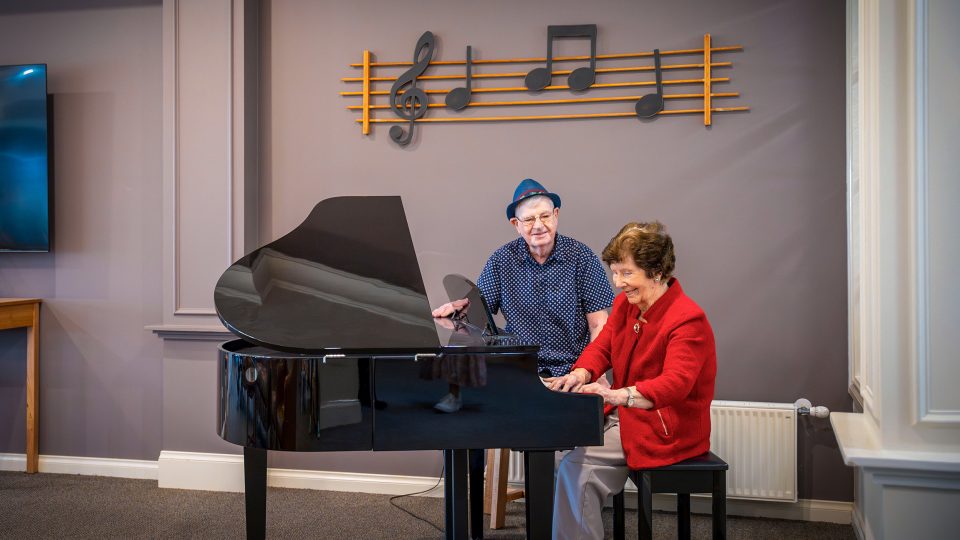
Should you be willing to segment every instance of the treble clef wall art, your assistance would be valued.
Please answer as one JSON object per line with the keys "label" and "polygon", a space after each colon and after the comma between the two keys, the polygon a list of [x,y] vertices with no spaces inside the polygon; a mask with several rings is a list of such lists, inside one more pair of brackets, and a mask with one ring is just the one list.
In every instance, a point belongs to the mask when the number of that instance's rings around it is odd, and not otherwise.
{"label": "treble clef wall art", "polygon": [[[699,115],[705,127],[713,126],[715,113],[747,113],[751,107],[728,102],[741,97],[737,90],[724,88],[732,81],[727,74],[734,66],[727,55],[744,50],[740,45],[715,46],[709,32],[696,40],[677,39],[675,47],[598,54],[596,48],[600,29],[594,24],[583,25],[549,26],[546,58],[537,58],[526,55],[516,58],[475,58],[473,46],[467,46],[464,60],[452,59],[434,60],[435,35],[427,30],[417,41],[412,62],[375,61],[369,50],[363,51],[362,63],[351,63],[349,67],[362,70],[361,77],[343,77],[342,82],[359,85],[361,90],[340,92],[342,96],[361,99],[361,104],[348,105],[347,109],[361,113],[354,121],[360,125],[362,134],[369,135],[374,125],[389,124],[391,140],[402,146],[410,144],[415,127],[456,123],[496,123],[604,119],[633,119],[639,127],[652,125],[655,119]],[[553,40],[560,39],[590,38],[589,55],[554,56]],[[393,111],[394,115],[376,117],[379,111]],[[559,111],[550,110],[558,106],[579,109]],[[433,94],[441,98],[430,104],[428,97]],[[396,76],[397,68],[407,70]],[[389,91],[384,85],[393,83]],[[566,81],[557,77],[567,75]]]}
{"label": "treble clef wall art", "polygon": [[[389,133],[392,140],[402,146],[406,146],[412,139],[415,121],[425,115],[429,106],[427,94],[416,86],[417,79],[428,67],[433,55],[435,40],[432,32],[426,31],[419,39],[416,45],[413,57],[414,65],[398,77],[390,89],[390,104],[395,113],[402,118],[409,121],[408,130],[405,134],[401,126],[392,126]],[[409,84],[400,94],[401,89]]]}

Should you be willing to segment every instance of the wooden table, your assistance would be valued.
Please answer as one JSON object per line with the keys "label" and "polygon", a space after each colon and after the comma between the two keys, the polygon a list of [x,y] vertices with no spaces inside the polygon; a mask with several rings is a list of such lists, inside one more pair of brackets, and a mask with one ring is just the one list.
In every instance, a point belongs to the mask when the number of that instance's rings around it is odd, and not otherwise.
{"label": "wooden table", "polygon": [[39,385],[39,349],[40,299],[0,298],[0,330],[25,327],[27,329],[26,412],[26,469],[28,473],[36,473],[38,469],[38,439],[39,429],[38,425]]}

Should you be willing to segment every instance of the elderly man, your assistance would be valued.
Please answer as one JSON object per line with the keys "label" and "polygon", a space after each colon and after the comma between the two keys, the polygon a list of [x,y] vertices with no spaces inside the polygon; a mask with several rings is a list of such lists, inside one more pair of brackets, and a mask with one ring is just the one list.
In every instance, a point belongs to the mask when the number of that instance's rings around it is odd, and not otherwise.
{"label": "elderly man", "polygon": [[[502,246],[491,255],[483,269],[476,285],[493,313],[502,312],[507,322],[506,330],[527,342],[540,345],[538,364],[540,376],[550,378],[566,375],[586,345],[597,336],[607,319],[607,309],[612,305],[614,296],[601,263],[589,247],[571,238],[557,234],[561,198],[533,179],[524,179],[516,188],[512,201],[506,208],[507,217],[521,237]],[[454,387],[436,406],[439,411],[452,412],[460,409],[461,401]],[[466,300],[457,300],[443,305],[433,311],[433,317],[449,316],[466,304]]]}

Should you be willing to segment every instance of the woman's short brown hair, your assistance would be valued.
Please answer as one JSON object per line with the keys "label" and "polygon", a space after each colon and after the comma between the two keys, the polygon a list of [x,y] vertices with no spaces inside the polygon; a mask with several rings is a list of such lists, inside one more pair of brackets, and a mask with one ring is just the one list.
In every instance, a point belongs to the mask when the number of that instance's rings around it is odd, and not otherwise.
{"label": "woman's short brown hair", "polygon": [[670,235],[665,232],[665,227],[658,221],[651,222],[632,222],[625,225],[610,241],[602,253],[602,260],[608,265],[626,260],[629,256],[637,266],[645,271],[647,278],[653,278],[659,274],[664,281],[671,277],[675,267],[675,256],[673,243]]}

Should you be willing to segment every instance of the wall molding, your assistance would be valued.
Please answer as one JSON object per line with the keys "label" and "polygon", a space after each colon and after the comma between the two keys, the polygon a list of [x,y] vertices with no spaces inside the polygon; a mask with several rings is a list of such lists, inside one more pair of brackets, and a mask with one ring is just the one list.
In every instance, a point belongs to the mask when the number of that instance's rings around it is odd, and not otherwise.
{"label": "wall molding", "polygon": [[926,114],[927,56],[926,19],[927,9],[925,0],[916,0],[914,15],[914,69],[910,71],[913,77],[914,107],[913,113],[915,134],[914,149],[913,193],[915,198],[914,205],[915,276],[916,302],[916,317],[914,323],[917,378],[917,421],[927,421],[930,405],[928,352],[929,348],[929,333],[927,323],[929,318],[928,261],[927,239],[928,231],[927,208],[927,166],[926,152],[927,118]]}
{"label": "wall molding", "polygon": [[[180,132],[181,128],[181,111],[180,60],[181,56],[180,27],[180,0],[172,0],[174,35],[172,50],[174,92],[170,106],[173,125],[172,177],[173,199],[173,290],[173,315],[196,316],[215,316],[217,312],[213,308],[193,307],[183,307],[181,303],[181,263],[182,259],[180,251],[181,217],[180,192],[181,178],[180,158],[181,152]],[[223,268],[229,267],[234,261],[233,223],[235,219],[233,199],[234,151],[235,142],[233,137],[234,79],[234,0],[221,0],[228,5],[227,57],[225,63],[228,67],[225,93],[226,125],[221,127],[226,135],[226,187],[225,191],[227,214],[225,222],[227,249],[227,259]]]}
{"label": "wall molding", "polygon": [[[161,451],[158,461],[40,455],[39,473],[72,474],[156,480],[161,488],[232,492],[243,492],[243,455],[171,451]],[[443,497],[443,479],[431,477],[269,468],[267,478],[268,486],[275,487],[391,495],[418,494],[423,496]],[[853,502],[801,499],[797,503],[727,499],[728,515],[852,524]],[[0,454],[0,471],[26,471],[26,454]],[[691,499],[691,511],[699,513],[709,513],[711,508],[709,495],[693,495]],[[676,511],[675,496],[656,494],[654,498],[654,508],[658,510]],[[627,487],[625,501],[628,508],[636,508],[636,488]]]}
{"label": "wall molding", "polygon": [[868,534],[867,530],[867,526],[859,507],[860,506],[855,506],[852,512],[851,524],[854,530],[854,532],[858,540],[873,540],[873,536]]}
{"label": "wall molding", "polygon": [[148,325],[143,329],[151,331],[163,340],[186,341],[213,341],[220,342],[236,338],[237,337],[223,326],[203,325]]}
{"label": "wall molding", "polygon": [[[86,457],[39,455],[39,473],[69,474],[156,480],[158,476],[159,465],[157,461]],[[26,454],[6,454],[0,453],[0,471],[26,472]]]}
{"label": "wall molding", "polygon": [[845,45],[846,57],[845,67],[846,93],[846,195],[847,275],[847,298],[848,304],[847,317],[848,345],[848,392],[862,409],[864,402],[861,389],[862,383],[862,357],[860,351],[860,317],[862,300],[858,284],[861,278],[860,265],[860,178],[858,118],[860,84],[859,79],[858,42],[858,21],[856,3],[850,0],[846,1],[846,41]]}
{"label": "wall molding", "polygon": [[[727,497],[727,516],[755,517],[798,521],[827,522],[847,525],[851,525],[854,506],[854,502],[805,499],[800,499],[796,502],[782,501],[763,501],[731,498]],[[660,511],[677,512],[676,495],[656,494],[653,497],[653,508]],[[710,514],[713,508],[710,495],[691,495],[691,513]],[[626,489],[625,504],[627,508],[636,509],[636,488]]]}
{"label": "wall molding", "polygon": [[[267,476],[268,486],[277,487],[394,495],[410,494],[420,492],[422,496],[443,497],[443,480],[435,477],[388,475],[362,473],[269,468]],[[242,456],[235,454],[214,454],[168,451],[162,451],[160,457],[160,487],[242,492],[243,467]],[[797,503],[727,499],[728,515],[850,524],[853,507],[853,502],[800,499]],[[659,510],[676,511],[676,500],[672,495],[654,495],[654,507]],[[695,512],[710,513],[710,496],[692,496],[691,509]],[[625,499],[628,507],[636,508],[636,489],[628,486]]]}
{"label": "wall molding", "polygon": [[233,492],[244,492],[243,471],[243,455],[166,451],[162,451],[158,460],[158,487],[168,488]]}
{"label": "wall molding", "polygon": [[889,486],[933,490],[960,491],[960,463],[954,470],[946,472],[939,470],[926,471],[895,469],[880,467],[864,467],[868,472],[872,473],[874,482],[885,487]]}
{"label": "wall molding", "polygon": [[216,324],[216,314],[210,294],[203,291],[212,289],[220,272],[228,267],[255,242],[258,228],[259,140],[257,131],[259,94],[259,3],[255,0],[207,0],[203,2],[163,0],[163,75],[164,290],[163,324],[182,320],[195,321],[199,324]]}
{"label": "wall molding", "polygon": [[[443,497],[443,481],[433,477],[402,476],[344,472],[279,469],[269,468],[267,482],[270,487],[277,487],[394,495],[410,494],[425,491],[422,496]],[[161,455],[161,487],[231,491],[242,491],[242,456],[227,454],[205,454],[163,451]],[[850,524],[853,507],[853,502],[802,499],[795,503],[747,500],[727,498],[728,515]],[[676,511],[676,496],[656,494],[654,498],[654,508],[658,510]],[[708,514],[711,509],[710,496],[691,496],[691,511]],[[627,487],[625,501],[627,508],[636,508],[636,487]],[[225,489],[215,489],[220,485]]]}
{"label": "wall molding", "polygon": [[[873,420],[863,413],[848,413],[832,412],[830,416],[830,422],[837,440],[845,465],[876,471],[881,470],[891,475],[895,470],[902,475],[912,476],[918,479],[917,487],[923,487],[922,479],[932,474],[941,475],[947,478],[960,477],[960,454],[948,452],[938,452],[892,449],[883,446],[878,430]],[[960,489],[958,485],[950,489]]]}
{"label": "wall molding", "polygon": [[929,73],[928,41],[929,35],[929,0],[914,0],[913,46],[914,50],[912,75],[913,79],[914,106],[913,111],[915,135],[913,173],[914,177],[915,244],[915,257],[916,319],[914,327],[916,342],[915,346],[917,377],[917,404],[915,420],[920,423],[933,425],[960,424],[960,409],[936,409],[931,389],[933,376],[930,355],[930,331],[928,323],[930,319],[929,290],[929,257],[928,240],[929,236],[928,189],[928,95]]}
{"label": "wall molding", "polygon": [[859,254],[858,260],[859,280],[855,285],[860,299],[858,306],[859,326],[858,346],[859,354],[859,384],[864,410],[877,421],[881,417],[880,402],[874,390],[875,384],[879,389],[882,346],[877,341],[883,336],[880,303],[874,292],[879,288],[881,281],[880,270],[882,237],[880,173],[883,156],[880,152],[880,143],[877,124],[881,116],[879,89],[880,85],[879,30],[879,8],[875,4],[861,0],[858,12],[858,98],[858,133],[857,156],[859,166],[858,197],[859,220],[856,238]]}
{"label": "wall molding", "polygon": [[[443,497],[443,482],[437,483],[437,478],[363,473],[268,468],[267,486],[277,487],[395,495],[408,494],[428,490],[424,495]],[[239,492],[243,492],[243,457],[238,454],[221,454],[169,451],[162,451],[158,462],[160,487]]]}

